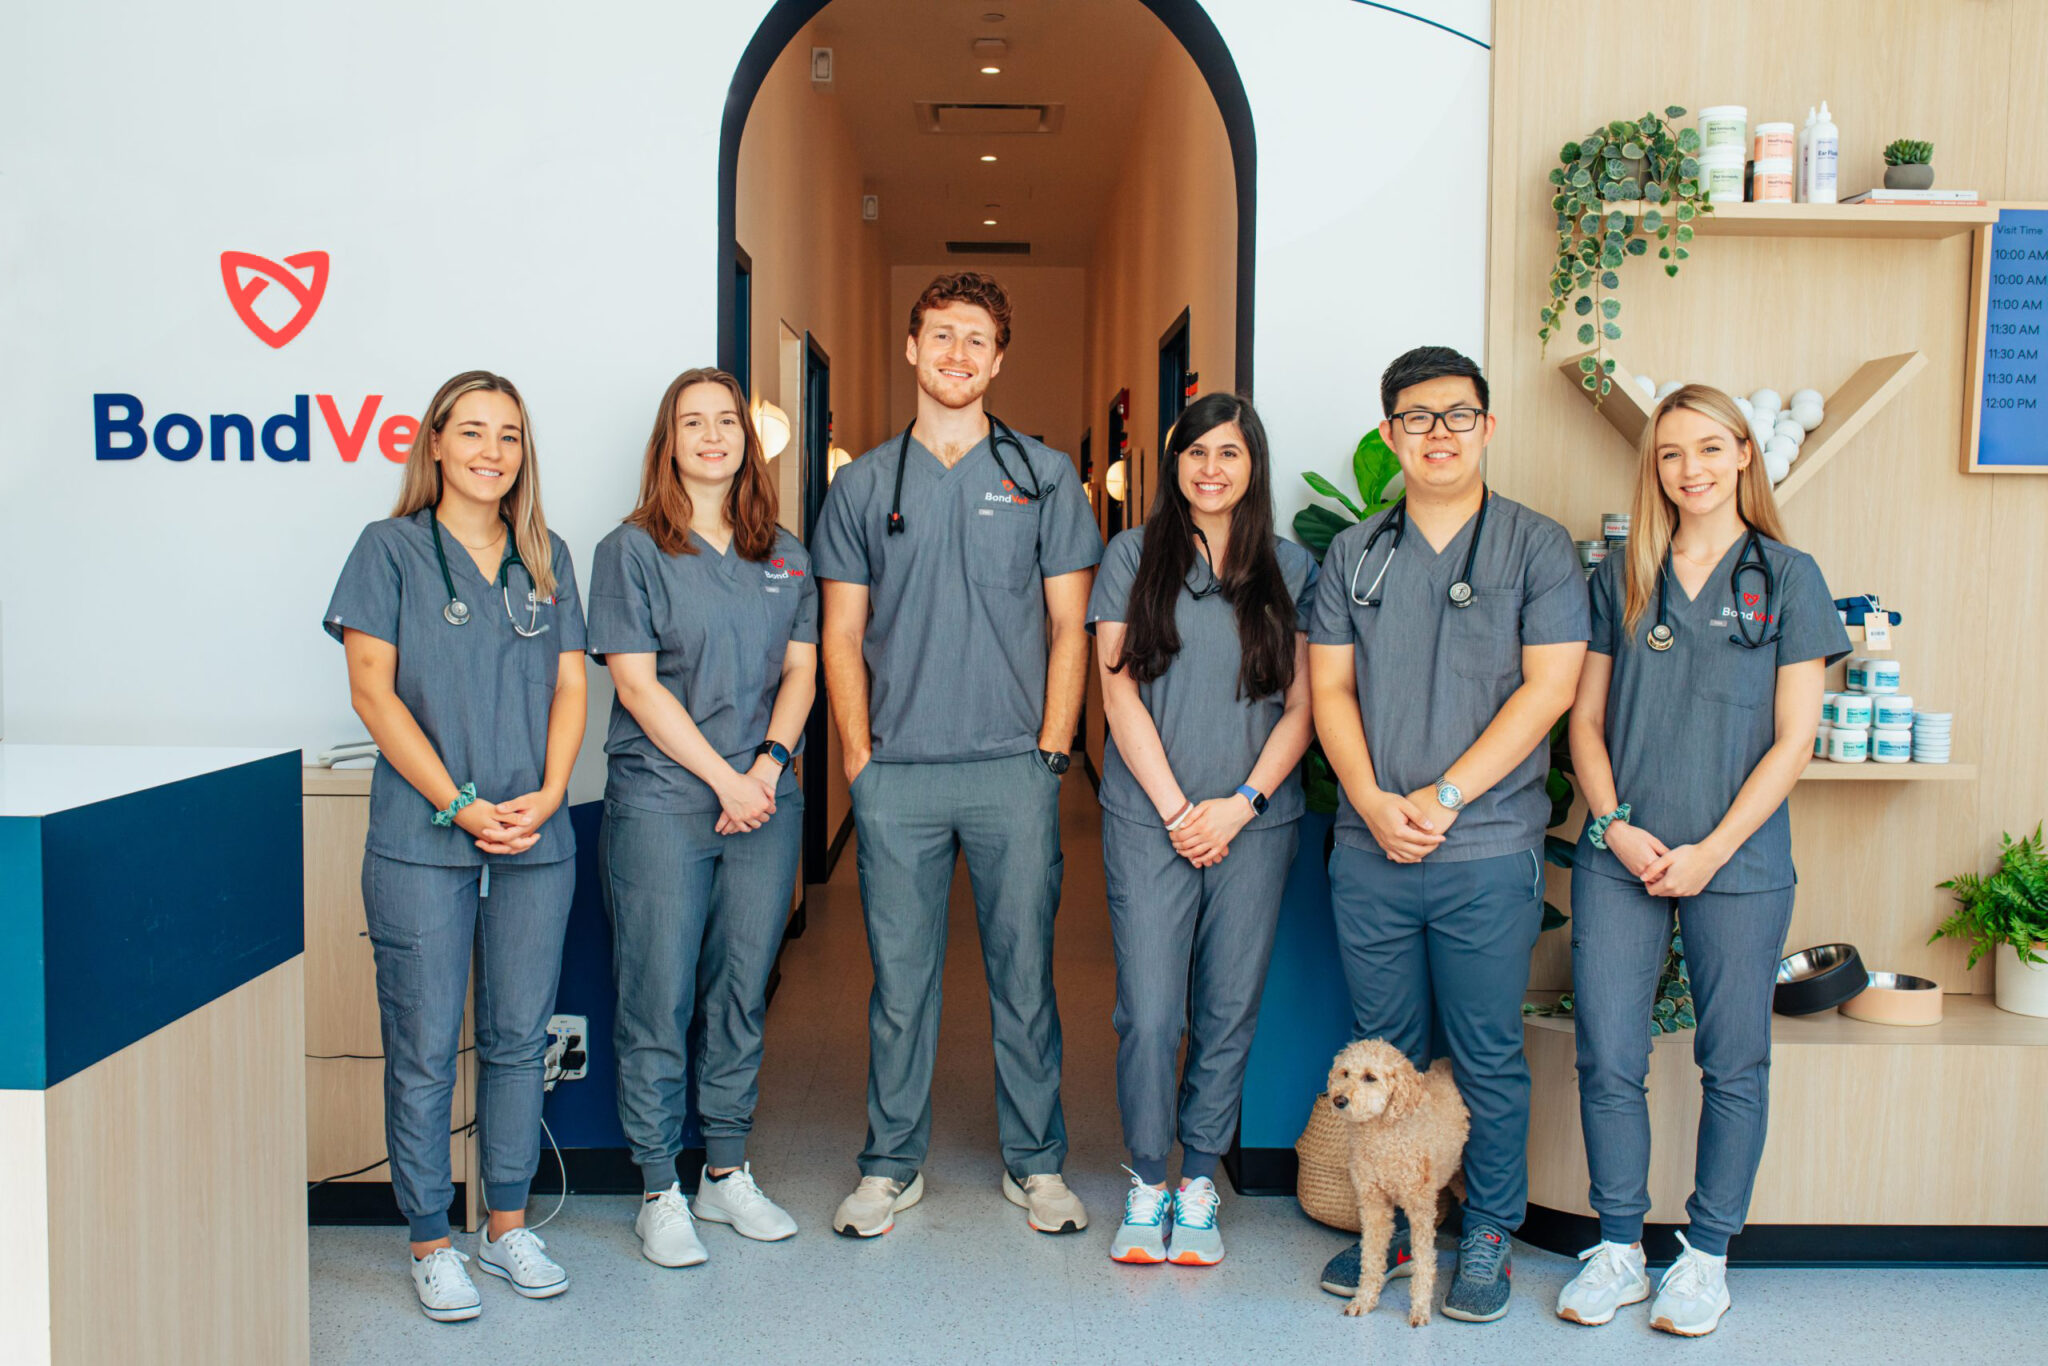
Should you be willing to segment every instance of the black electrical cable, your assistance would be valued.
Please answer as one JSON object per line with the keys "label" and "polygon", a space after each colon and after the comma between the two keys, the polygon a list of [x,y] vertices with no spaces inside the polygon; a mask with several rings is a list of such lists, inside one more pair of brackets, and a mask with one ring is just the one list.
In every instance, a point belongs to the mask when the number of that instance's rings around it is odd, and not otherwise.
{"label": "black electrical cable", "polygon": [[[340,1053],[327,1055],[304,1054],[306,1060],[384,1060],[385,1054],[369,1055],[350,1053]],[[475,1045],[470,1045],[458,1050],[457,1056],[475,1051]]]}
{"label": "black electrical cable", "polygon": [[[390,1160],[388,1155],[382,1159],[352,1171],[336,1174],[308,1183],[307,1189],[309,1193],[333,1182],[344,1180],[367,1173],[388,1164]],[[473,1120],[450,1131],[450,1138],[462,1136],[474,1130],[478,1121]]]}

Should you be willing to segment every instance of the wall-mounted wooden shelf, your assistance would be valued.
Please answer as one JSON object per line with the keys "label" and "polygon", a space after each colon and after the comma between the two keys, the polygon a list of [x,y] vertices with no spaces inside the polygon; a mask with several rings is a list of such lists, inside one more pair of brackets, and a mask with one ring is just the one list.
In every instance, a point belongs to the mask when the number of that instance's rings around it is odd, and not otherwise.
{"label": "wall-mounted wooden shelf", "polygon": [[[1898,1027],[1855,1019],[1830,1010],[1804,1016],[1772,1015],[1773,1046],[1846,1045],[2048,1047],[2048,1020],[1998,1010],[1990,993],[1944,992],[1942,1022],[1926,1027]],[[1575,1034],[1575,1024],[1572,1016],[1524,1014],[1523,1021],[1527,1028],[1553,1033]],[[1555,1005],[1560,993],[1534,990],[1524,996],[1529,1004]],[[1676,1039],[1683,1052],[1690,1054],[1689,1030],[1657,1037],[1657,1046]]]}
{"label": "wall-mounted wooden shelf", "polygon": [[[1826,420],[1807,437],[1786,479],[1774,488],[1780,503],[1794,495],[1926,365],[1926,357],[1917,350],[1865,362],[1824,404]],[[1631,446],[1637,445],[1654,405],[1636,385],[1634,375],[1617,360],[1611,389],[1597,409]],[[1579,353],[1557,367],[1574,387],[1590,401],[1593,396],[1581,386],[1580,359],[1589,353]]]}
{"label": "wall-mounted wooden shelf", "polygon": [[[1719,205],[1691,220],[1696,235],[1731,237],[1796,237],[1850,239],[1939,239],[1966,234],[1997,221],[1995,206],[1929,205],[1925,206],[1790,204],[1743,203]],[[1605,206],[1638,217],[1646,206],[1637,200]],[[1669,205],[1660,209],[1667,221],[1676,222]]]}
{"label": "wall-mounted wooden shelf", "polygon": [[1815,758],[1801,775],[1800,781],[1888,782],[1893,781],[1974,781],[1978,776],[1977,765],[1956,763],[1936,764],[1909,763],[1898,764],[1867,761],[1860,763],[1838,763]]}

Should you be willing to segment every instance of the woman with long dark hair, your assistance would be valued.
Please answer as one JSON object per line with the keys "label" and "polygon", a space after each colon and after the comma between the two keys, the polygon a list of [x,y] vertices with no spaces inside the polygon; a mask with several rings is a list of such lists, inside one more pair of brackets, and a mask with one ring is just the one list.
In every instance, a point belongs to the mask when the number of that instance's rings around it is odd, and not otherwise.
{"label": "woman with long dark hair", "polygon": [[[1109,733],[1101,791],[1104,859],[1117,969],[1118,1093],[1133,1182],[1110,1255],[1122,1262],[1211,1266],[1223,1258],[1213,1173],[1236,1128],[1244,1071],[1304,801],[1297,771],[1312,731],[1305,653],[1305,609],[1316,566],[1306,550],[1275,537],[1267,436],[1248,399],[1219,392],[1191,403],[1163,445],[1159,490],[1146,525],[1121,533],[1107,548],[1089,604]],[[1169,1192],[1166,1165],[1176,1133],[1183,1149],[1180,1185]],[[1175,1071],[1184,1029],[1189,1035],[1184,1069]]]}
{"label": "woman with long dark hair", "polygon": [[461,1026],[473,965],[478,1127],[488,1217],[478,1262],[529,1299],[565,1291],[568,1278],[524,1220],[539,1151],[546,1023],[553,1009],[574,883],[575,836],[560,809],[585,727],[584,622],[567,548],[543,520],[531,423],[519,391],[504,377],[473,370],[446,381],[427,405],[392,516],[366,527],[342,571],[323,623],[345,649],[352,702],[378,748],[361,884],[376,973],[385,1069],[385,1124],[394,1195],[411,1229],[412,1279],[424,1313],[439,1322],[476,1318],[482,1302],[449,1235],[452,1186],[448,1129]]}
{"label": "woman with long dark hair", "polygon": [[[756,1186],[745,1152],[757,1094],[768,981],[787,922],[801,846],[803,802],[791,761],[816,692],[817,593],[804,547],[777,523],[777,493],[738,381],[707,367],[678,375],[661,398],[646,449],[637,508],[596,548],[591,589],[589,650],[608,666],[617,689],[607,737],[608,775],[598,864],[613,930],[619,1111],[646,1193],[635,1223],[645,1257],[661,1266],[692,1266],[706,1259],[676,1167],[685,1114],[685,1085],[693,1085],[708,1158],[697,1188],[695,1217],[730,1225],[746,1237],[772,1242],[795,1234],[796,1222]],[[690,1055],[691,1020],[700,1007],[705,1020],[697,1057]]]}
{"label": "woman with long dark hair", "polygon": [[1718,390],[1691,384],[1662,399],[1643,432],[1628,553],[1606,560],[1593,575],[1591,640],[1569,725],[1571,752],[1591,815],[1574,856],[1572,952],[1581,1119],[1601,1239],[1557,1301],[1559,1317],[1594,1326],[1651,1294],[1640,1237],[1649,1202],[1650,1126],[1645,1090],[1652,1040],[1646,1024],[1677,916],[1698,1011],[1693,1047],[1705,1090],[1683,1253],[1663,1275],[1651,1313],[1652,1327],[1689,1337],[1711,1333],[1730,1304],[1726,1283],[1727,1244],[1745,1220],[1767,1127],[1773,988],[1794,905],[1795,879],[1786,799],[1810,759],[1827,664],[1847,653],[1850,642],[1814,559],[1787,545],[1769,480],[1736,402]]}

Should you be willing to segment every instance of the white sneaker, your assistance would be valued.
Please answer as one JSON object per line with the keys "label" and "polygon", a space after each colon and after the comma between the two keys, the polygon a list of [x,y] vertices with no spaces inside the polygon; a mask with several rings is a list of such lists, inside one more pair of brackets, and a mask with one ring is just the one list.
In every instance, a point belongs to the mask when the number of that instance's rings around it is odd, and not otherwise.
{"label": "white sneaker", "polygon": [[1651,1313],[1652,1328],[1682,1336],[1698,1337],[1711,1333],[1732,1304],[1726,1285],[1726,1257],[1707,1254],[1693,1248],[1681,1233],[1676,1236],[1685,1250],[1663,1275]]}
{"label": "white sneaker", "polygon": [[1210,1177],[1203,1177],[1183,1182],[1175,1196],[1170,1261],[1183,1266],[1213,1266],[1221,1262],[1225,1255],[1218,1222],[1219,1193]]}
{"label": "white sneaker", "polygon": [[1010,1203],[1026,1209],[1031,1227],[1043,1233],[1055,1234],[1075,1232],[1087,1227],[1087,1215],[1080,1199],[1069,1190],[1060,1174],[1050,1173],[1026,1176],[1021,1187],[1006,1169],[1002,1179],[1002,1193]]}
{"label": "white sneaker", "polygon": [[1128,1264],[1159,1264],[1166,1260],[1166,1230],[1173,1213],[1174,1197],[1166,1189],[1151,1185],[1133,1173],[1123,1219],[1113,1239],[1110,1255],[1113,1260]]}
{"label": "white sneaker", "polygon": [[517,1293],[524,1297],[538,1299],[559,1295],[568,1289],[568,1278],[564,1269],[545,1254],[543,1240],[524,1226],[512,1229],[495,1243],[490,1239],[487,1224],[479,1240],[478,1264],[483,1270],[506,1279]]}
{"label": "white sneaker", "polygon": [[864,1176],[856,1188],[839,1206],[832,1221],[835,1231],[846,1236],[869,1238],[884,1235],[893,1228],[895,1214],[917,1203],[925,1192],[920,1171],[906,1187],[902,1182],[882,1176]]}
{"label": "white sneaker", "polygon": [[723,1178],[712,1179],[706,1166],[701,1175],[694,1210],[696,1218],[729,1225],[745,1237],[762,1241],[779,1241],[795,1235],[799,1229],[793,1218],[764,1194],[753,1180],[749,1163]]}
{"label": "white sneaker", "polygon": [[643,1256],[655,1264],[673,1268],[699,1265],[707,1260],[707,1254],[696,1234],[688,1200],[681,1191],[679,1184],[674,1183],[654,1199],[644,1200],[636,1216],[635,1231],[641,1240]]}
{"label": "white sneaker", "polygon": [[470,1258],[451,1247],[443,1247],[430,1252],[425,1258],[411,1258],[411,1275],[423,1312],[431,1319],[441,1322],[462,1321],[478,1317],[481,1311],[480,1295],[463,1265]]}
{"label": "white sneaker", "polygon": [[1640,1246],[1604,1241],[1578,1255],[1587,1266],[1560,1291],[1556,1311],[1559,1318],[1591,1327],[1609,1323],[1620,1308],[1648,1299],[1651,1289],[1646,1270],[1645,1254]]}

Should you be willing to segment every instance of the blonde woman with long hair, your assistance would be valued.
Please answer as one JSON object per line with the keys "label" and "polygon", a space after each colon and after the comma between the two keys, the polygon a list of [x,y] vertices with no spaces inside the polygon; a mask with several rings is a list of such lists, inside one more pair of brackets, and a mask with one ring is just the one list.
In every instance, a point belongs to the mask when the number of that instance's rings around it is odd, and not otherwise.
{"label": "blonde woman with long hair", "polygon": [[1717,389],[1691,384],[1662,399],[1644,430],[1628,550],[1597,568],[1591,584],[1592,640],[1568,727],[1572,757],[1591,814],[1575,854],[1572,948],[1581,1117],[1602,1241],[1583,1255],[1588,1265],[1559,1295],[1559,1316],[1593,1326],[1651,1295],[1640,1238],[1649,1201],[1650,1128],[1645,1093],[1651,1041],[1648,1020],[1676,914],[1698,1014],[1694,1045],[1705,1094],[1683,1252],[1658,1285],[1651,1326],[1688,1337],[1710,1333],[1730,1304],[1725,1278],[1728,1241],[1743,1226],[1766,1133],[1773,981],[1793,909],[1795,879],[1786,800],[1812,754],[1826,667],[1850,646],[1819,566],[1788,545],[1760,454],[1736,403]]}
{"label": "blonde woman with long hair", "polygon": [[376,968],[385,1071],[386,1132],[394,1193],[411,1229],[411,1275],[424,1313],[441,1322],[477,1317],[482,1302],[450,1237],[451,1181],[448,1126],[462,1020],[474,954],[479,1138],[489,1221],[480,1241],[479,1264],[529,1299],[561,1294],[568,1278],[525,1224],[525,1205],[538,1158],[546,1022],[553,1007],[574,882],[575,837],[560,810],[585,723],[584,623],[567,546],[545,528],[530,418],[516,387],[500,376],[472,370],[442,384],[425,411],[392,517],[366,527],[343,569],[323,623],[346,650],[352,704],[378,746],[361,885]]}

